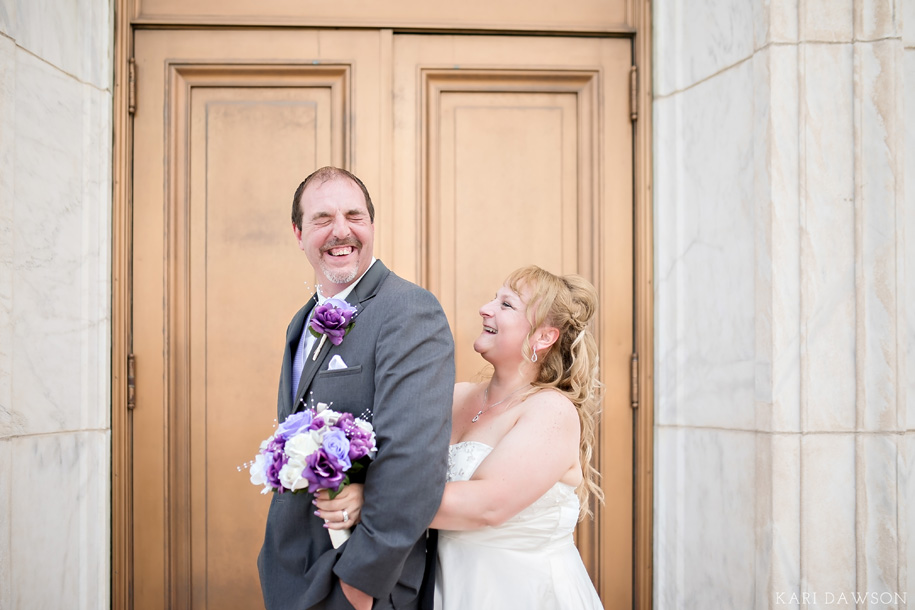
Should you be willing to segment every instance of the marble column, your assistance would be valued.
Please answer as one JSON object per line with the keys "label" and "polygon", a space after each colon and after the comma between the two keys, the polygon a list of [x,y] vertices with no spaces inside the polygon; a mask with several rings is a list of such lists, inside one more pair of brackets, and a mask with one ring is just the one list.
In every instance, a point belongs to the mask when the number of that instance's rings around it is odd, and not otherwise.
{"label": "marble column", "polygon": [[0,516],[0,608],[14,610],[30,608],[99,609],[109,607],[110,535],[110,276],[112,41],[112,6],[108,0],[83,0],[63,3],[46,0],[0,0]]}
{"label": "marble column", "polygon": [[901,607],[908,593],[908,525],[915,516],[907,483],[912,457],[909,410],[915,367],[908,357],[915,345],[915,247],[907,248],[906,234],[915,235],[915,187],[905,191],[906,176],[915,176],[915,104],[915,3],[898,0],[758,0],[751,2],[661,0],[654,3],[654,164],[656,319],[655,607],[660,608],[854,607],[853,595],[867,595],[862,607]]}

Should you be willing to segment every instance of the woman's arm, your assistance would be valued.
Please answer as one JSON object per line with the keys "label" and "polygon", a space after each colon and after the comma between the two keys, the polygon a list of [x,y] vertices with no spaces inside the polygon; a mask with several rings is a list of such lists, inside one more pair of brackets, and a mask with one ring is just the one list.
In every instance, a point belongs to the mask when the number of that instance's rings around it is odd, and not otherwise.
{"label": "woman's arm", "polygon": [[[556,392],[541,392],[518,406],[525,410],[519,420],[480,465],[470,481],[447,482],[441,504],[430,527],[438,529],[468,530],[501,524],[534,502],[572,469],[580,470],[578,456],[580,432],[577,412],[569,401]],[[340,519],[340,510],[345,507],[352,519],[362,506],[361,486],[351,484],[334,500],[327,500],[323,491],[316,504],[320,510],[320,517]],[[328,525],[333,529],[342,529],[338,526]],[[460,394],[456,387],[455,399]]]}
{"label": "woman's arm", "polygon": [[578,465],[580,426],[578,416],[573,404],[558,392],[543,391],[534,395],[517,407],[524,410],[516,423],[479,466],[471,480],[447,483],[441,505],[430,527],[451,530],[466,530],[499,525],[529,506]]}

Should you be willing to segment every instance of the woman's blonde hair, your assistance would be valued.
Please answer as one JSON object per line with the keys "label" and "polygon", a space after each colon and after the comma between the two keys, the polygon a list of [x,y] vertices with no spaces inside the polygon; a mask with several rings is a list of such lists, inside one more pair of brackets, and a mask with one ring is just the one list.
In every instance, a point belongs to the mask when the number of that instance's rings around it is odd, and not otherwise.
{"label": "woman's blonde hair", "polygon": [[[597,344],[589,326],[597,308],[597,292],[593,285],[579,275],[557,276],[537,266],[526,266],[514,271],[505,282],[516,294],[528,291],[527,316],[532,326],[528,339],[543,325],[559,329],[559,337],[549,349],[536,355],[539,369],[533,388],[552,388],[566,396],[576,407],[581,425],[580,458],[584,479],[575,491],[581,504],[580,519],[592,514],[589,499],[603,502],[603,492],[599,485],[599,474],[592,463],[602,389],[599,373]],[[524,356],[529,359],[533,355],[527,341],[521,346]]]}

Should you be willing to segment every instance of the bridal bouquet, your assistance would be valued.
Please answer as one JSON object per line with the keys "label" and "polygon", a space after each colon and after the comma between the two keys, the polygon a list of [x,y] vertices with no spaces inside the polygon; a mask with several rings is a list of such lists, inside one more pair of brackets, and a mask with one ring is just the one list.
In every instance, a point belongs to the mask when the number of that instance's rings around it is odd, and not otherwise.
{"label": "bridal bouquet", "polygon": [[[372,424],[349,413],[339,413],[322,402],[313,407],[291,415],[279,426],[273,435],[261,443],[258,453],[250,467],[251,483],[263,486],[262,493],[308,490],[311,494],[323,489],[330,490],[332,498],[350,482],[350,475],[363,469],[374,456],[376,449],[375,435]],[[348,530],[329,530],[335,548],[350,536]],[[339,542],[334,538],[338,535],[344,535]]]}

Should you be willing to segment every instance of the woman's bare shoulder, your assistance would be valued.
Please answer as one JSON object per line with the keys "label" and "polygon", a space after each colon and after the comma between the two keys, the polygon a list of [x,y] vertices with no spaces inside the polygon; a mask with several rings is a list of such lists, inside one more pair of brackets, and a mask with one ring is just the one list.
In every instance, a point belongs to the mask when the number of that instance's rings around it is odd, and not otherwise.
{"label": "woman's bare shoulder", "polygon": [[525,407],[521,416],[533,417],[538,419],[545,418],[565,420],[578,422],[578,412],[571,400],[557,390],[550,388],[544,388],[535,393],[523,402]]}
{"label": "woman's bare shoulder", "polygon": [[454,401],[462,400],[476,391],[478,387],[478,384],[467,382],[457,382],[454,387]]}

